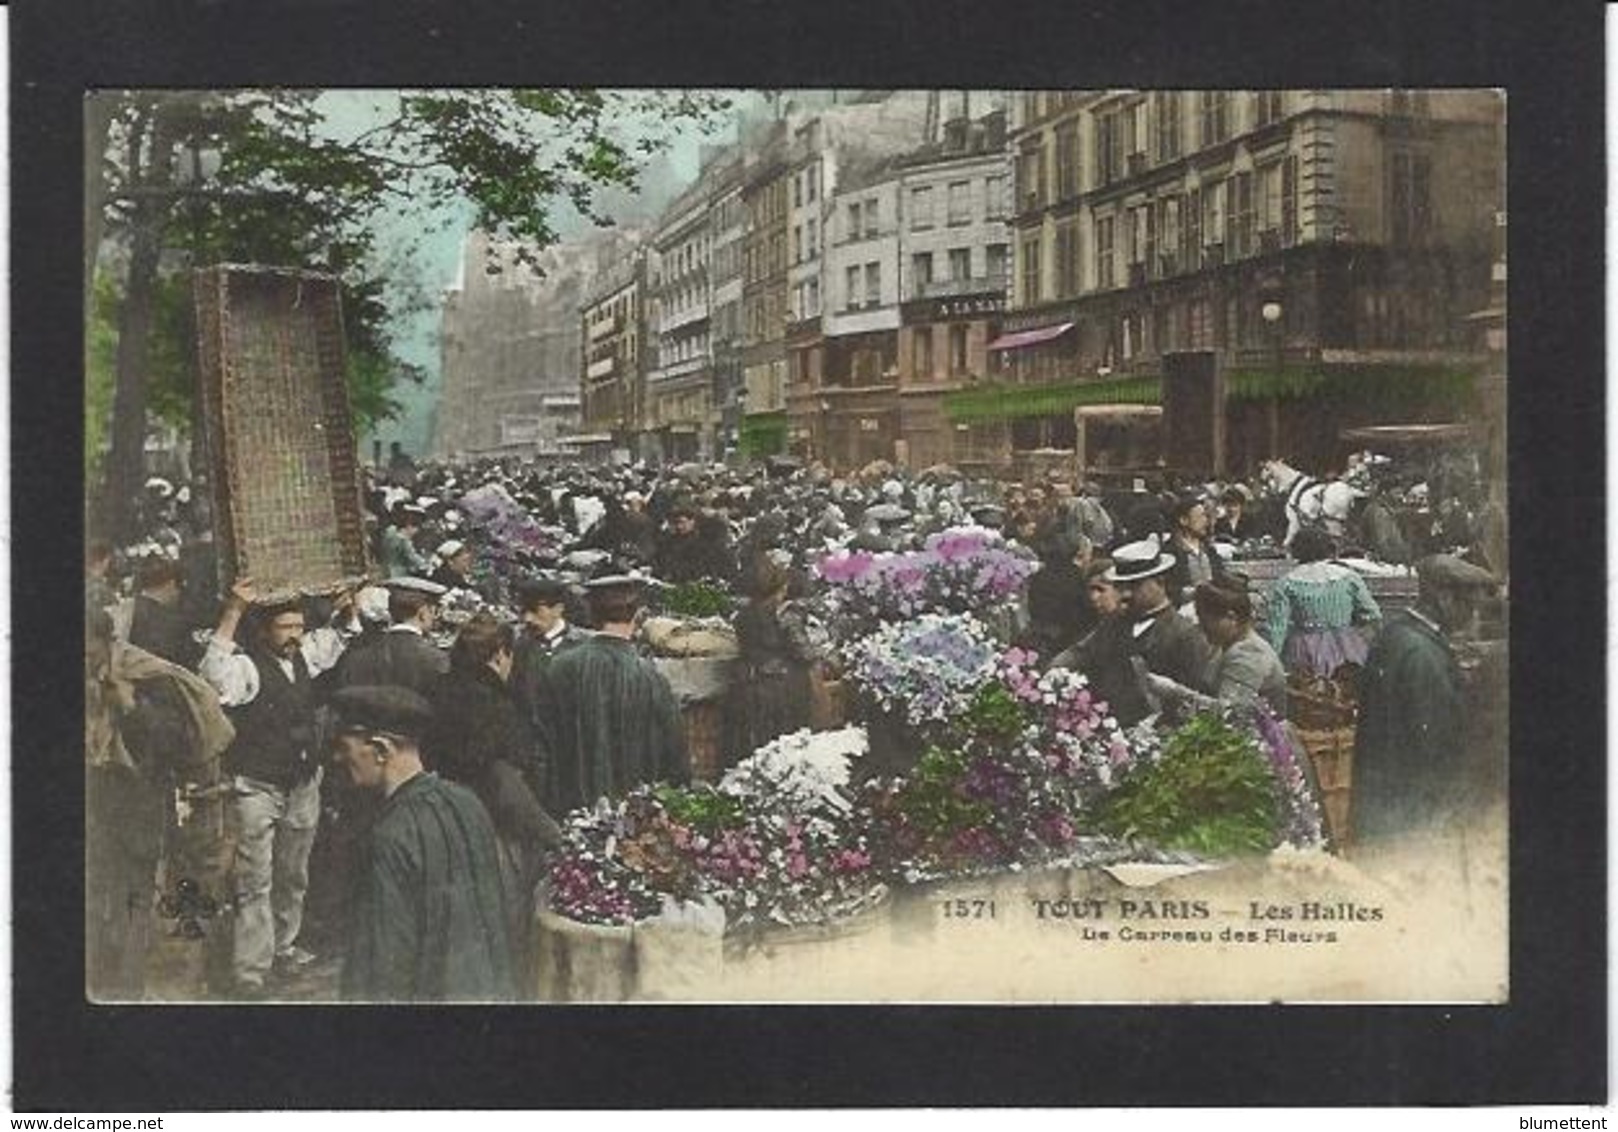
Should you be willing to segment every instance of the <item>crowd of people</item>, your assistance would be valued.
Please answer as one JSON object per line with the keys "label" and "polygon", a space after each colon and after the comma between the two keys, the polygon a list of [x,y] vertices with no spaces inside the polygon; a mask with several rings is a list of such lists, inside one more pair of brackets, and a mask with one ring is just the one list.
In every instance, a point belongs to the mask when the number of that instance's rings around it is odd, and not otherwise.
{"label": "crowd of people", "polygon": [[[264,601],[251,577],[220,586],[206,516],[170,487],[143,500],[145,537],[132,546],[87,548],[87,750],[92,994],[139,998],[155,914],[178,920],[213,956],[195,993],[247,1000],[279,997],[327,951],[341,954],[341,994],[357,1000],[508,1000],[523,993],[533,911],[566,814],[645,782],[685,782],[693,772],[679,701],[639,639],[643,613],[669,587],[698,583],[745,598],[731,619],[741,656],[725,707],[722,759],[733,762],[774,738],[817,722],[817,690],[836,679],[839,659],[818,630],[818,561],[833,550],[903,551],[950,527],[988,526],[1040,567],[1029,579],[1012,633],[1048,665],[1081,671],[1121,723],[1218,704],[1262,704],[1282,719],[1298,681],[1349,681],[1361,710],[1355,833],[1367,837],[1432,819],[1458,791],[1465,693],[1451,642],[1502,580],[1484,553],[1422,516],[1400,529],[1421,586],[1413,607],[1385,615],[1359,573],[1338,560],[1370,543],[1303,530],[1290,549],[1296,564],[1261,594],[1244,574],[1243,560],[1281,558],[1279,505],[1244,483],[1134,483],[1120,492],[1059,475],[1013,484],[877,466],[846,478],[783,461],[743,467],[543,466],[514,462],[419,467],[398,461],[365,484],[376,584],[321,597]],[[525,537],[513,542],[473,517],[473,493],[521,518]],[[1371,511],[1379,546],[1388,544],[1386,507]]]}

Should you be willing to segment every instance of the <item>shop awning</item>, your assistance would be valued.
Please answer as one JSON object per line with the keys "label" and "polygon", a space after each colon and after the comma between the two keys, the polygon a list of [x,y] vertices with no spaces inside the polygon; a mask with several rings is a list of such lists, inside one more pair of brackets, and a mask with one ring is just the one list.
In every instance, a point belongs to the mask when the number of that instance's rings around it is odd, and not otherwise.
{"label": "shop awning", "polygon": [[1075,408],[1085,405],[1150,405],[1161,403],[1161,379],[1157,375],[1106,380],[1092,380],[1045,385],[984,385],[946,394],[943,400],[945,413],[954,421],[990,421],[1071,414]]}
{"label": "shop awning", "polygon": [[1009,350],[1038,344],[1056,339],[1071,330],[1074,324],[1070,322],[1006,334],[996,339],[987,346],[987,350],[993,351]]}

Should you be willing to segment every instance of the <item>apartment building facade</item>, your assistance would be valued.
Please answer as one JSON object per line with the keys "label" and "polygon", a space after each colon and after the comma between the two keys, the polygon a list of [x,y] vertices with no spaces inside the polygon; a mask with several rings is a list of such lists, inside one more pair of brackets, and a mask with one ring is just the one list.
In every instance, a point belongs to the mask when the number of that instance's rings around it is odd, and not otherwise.
{"label": "apartment building facade", "polygon": [[1465,410],[1481,352],[1480,332],[1465,316],[1488,304],[1490,226],[1504,196],[1503,102],[1488,91],[1223,91],[1027,91],[1014,102],[1011,147],[1015,170],[1011,296],[1000,339],[990,344],[996,393],[959,394],[951,407],[957,419],[1003,421],[1013,450],[1071,449],[1085,466],[1129,465],[1166,451],[1190,470],[1248,471],[1265,455],[1290,453],[1322,466],[1336,457],[1339,430],[1388,419],[1439,420]]}

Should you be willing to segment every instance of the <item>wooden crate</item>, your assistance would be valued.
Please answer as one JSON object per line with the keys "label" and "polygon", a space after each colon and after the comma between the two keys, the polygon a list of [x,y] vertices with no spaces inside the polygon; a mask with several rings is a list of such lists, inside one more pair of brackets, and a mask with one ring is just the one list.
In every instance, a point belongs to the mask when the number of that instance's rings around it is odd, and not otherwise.
{"label": "wooden crate", "polygon": [[193,279],[198,329],[198,416],[208,454],[221,588],[240,575],[253,577],[266,600],[334,590],[361,580],[369,571],[353,426],[345,378],[344,339],[337,278],[287,269],[226,265],[200,270]]}

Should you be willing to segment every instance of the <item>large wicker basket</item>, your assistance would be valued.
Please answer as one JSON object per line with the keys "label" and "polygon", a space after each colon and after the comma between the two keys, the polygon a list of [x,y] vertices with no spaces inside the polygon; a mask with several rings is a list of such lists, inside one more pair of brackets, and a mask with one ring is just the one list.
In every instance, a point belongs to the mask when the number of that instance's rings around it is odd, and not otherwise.
{"label": "large wicker basket", "polygon": [[1352,802],[1353,766],[1357,705],[1351,681],[1318,681],[1295,682],[1289,686],[1289,719],[1313,766],[1331,842],[1338,847],[1348,845],[1351,836],[1350,818]]}
{"label": "large wicker basket", "polygon": [[369,569],[351,414],[345,377],[344,338],[336,277],[276,268],[226,265],[198,271],[195,278],[199,357],[199,417],[207,447],[222,587],[240,576],[253,576],[265,600],[329,591],[361,581]]}

